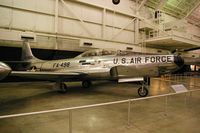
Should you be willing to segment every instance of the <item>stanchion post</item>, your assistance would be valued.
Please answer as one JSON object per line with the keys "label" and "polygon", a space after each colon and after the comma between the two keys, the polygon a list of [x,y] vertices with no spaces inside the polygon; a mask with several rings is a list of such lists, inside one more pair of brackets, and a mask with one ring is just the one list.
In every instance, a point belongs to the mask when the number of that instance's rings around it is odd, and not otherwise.
{"label": "stanchion post", "polygon": [[185,102],[185,105],[187,105],[187,93],[185,93],[185,100],[184,98]]}
{"label": "stanchion post", "polygon": [[72,110],[69,110],[69,133],[72,133]]}
{"label": "stanchion post", "polygon": [[131,100],[129,100],[128,105],[128,113],[127,118],[128,116],[127,122],[128,128],[130,125],[130,118],[131,106]]}
{"label": "stanchion post", "polygon": [[165,115],[167,115],[167,111],[168,101],[168,96],[166,96],[165,99]]}

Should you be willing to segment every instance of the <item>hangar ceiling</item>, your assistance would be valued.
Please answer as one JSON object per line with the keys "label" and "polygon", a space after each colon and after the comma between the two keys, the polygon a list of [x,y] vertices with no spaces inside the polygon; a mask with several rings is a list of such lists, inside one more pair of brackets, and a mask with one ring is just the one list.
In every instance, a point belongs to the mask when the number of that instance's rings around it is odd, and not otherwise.
{"label": "hangar ceiling", "polygon": [[[200,46],[200,17],[199,13],[200,9],[199,6],[200,0],[123,0],[119,5],[113,5],[111,1],[102,2],[97,0],[93,1],[87,0],[42,0],[44,1],[36,0],[15,0],[9,1],[5,0],[1,0],[0,5],[0,13],[1,17],[0,24],[0,46],[7,46],[20,47],[21,42],[23,41],[21,37],[24,34],[34,34],[34,41],[32,46],[36,48],[57,49],[55,50],[83,51],[92,48],[112,48],[114,44],[117,49],[139,51],[144,51],[147,49],[153,53],[157,52],[157,48],[161,48],[165,51],[180,47],[183,48]],[[91,44],[90,46],[84,44]],[[155,16],[159,13],[158,17]]]}
{"label": "hangar ceiling", "polygon": [[187,21],[195,25],[200,26],[200,0],[132,0],[139,3],[140,5],[143,2],[145,2],[144,6],[145,5],[154,9],[158,9],[164,11],[164,12],[180,19],[186,18],[185,19],[189,20]]}
{"label": "hangar ceiling", "polygon": [[[146,18],[151,21],[154,26],[154,27],[150,28],[152,27],[147,25],[141,25],[140,30],[146,31],[146,40],[143,41],[146,43],[146,46],[150,47],[166,49],[171,50],[175,48],[182,49],[186,48],[190,48],[199,46],[200,42],[199,30],[197,30],[200,25],[200,0],[133,0],[141,9],[141,6],[146,6],[152,9],[154,9],[153,10],[155,14],[152,14],[153,18],[151,17]],[[169,16],[173,16],[177,19],[172,20],[171,21]],[[195,31],[193,28],[193,26],[197,28]],[[157,27],[159,28],[154,28]]]}

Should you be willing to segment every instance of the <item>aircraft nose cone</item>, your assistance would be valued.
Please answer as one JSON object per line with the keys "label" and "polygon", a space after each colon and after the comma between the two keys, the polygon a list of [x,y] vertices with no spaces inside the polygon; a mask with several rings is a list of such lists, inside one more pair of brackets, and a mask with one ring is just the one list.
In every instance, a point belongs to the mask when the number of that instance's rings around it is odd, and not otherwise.
{"label": "aircraft nose cone", "polygon": [[9,66],[2,62],[0,62],[0,80],[1,80],[8,76],[11,71],[11,68]]}
{"label": "aircraft nose cone", "polygon": [[180,67],[184,65],[184,59],[182,57],[178,56],[174,56],[174,63],[178,66]]}

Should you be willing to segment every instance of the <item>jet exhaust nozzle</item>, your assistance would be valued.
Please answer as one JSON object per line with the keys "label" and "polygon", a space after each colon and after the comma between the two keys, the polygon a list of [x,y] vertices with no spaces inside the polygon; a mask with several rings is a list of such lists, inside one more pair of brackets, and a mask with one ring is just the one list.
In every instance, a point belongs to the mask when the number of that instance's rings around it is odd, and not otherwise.
{"label": "jet exhaust nozzle", "polygon": [[6,64],[2,62],[0,62],[0,80],[4,79],[6,77],[10,74],[11,70],[11,68]]}

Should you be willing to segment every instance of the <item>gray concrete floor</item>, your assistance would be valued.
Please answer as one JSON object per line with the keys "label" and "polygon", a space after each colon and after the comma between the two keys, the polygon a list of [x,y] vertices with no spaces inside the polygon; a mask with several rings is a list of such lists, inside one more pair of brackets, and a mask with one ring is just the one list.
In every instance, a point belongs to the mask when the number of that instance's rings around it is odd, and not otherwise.
{"label": "gray concrete floor", "polygon": [[[123,132],[128,133],[199,133],[200,129],[199,125],[200,121],[200,95],[199,97],[200,92],[193,92],[189,98],[189,93],[186,100],[185,94],[181,94],[168,97],[168,102],[166,107],[165,98],[159,98],[148,100],[138,101],[131,104],[130,125],[127,125],[127,111],[128,104],[126,103],[114,105],[77,110],[72,112],[73,133],[119,133]],[[13,83],[0,83],[0,115],[4,115],[37,111],[86,105],[127,99],[138,98],[137,92],[138,84],[128,83],[119,84],[111,82],[104,81],[100,82],[95,82],[90,90],[81,89],[81,83],[67,83],[69,87],[69,92],[66,94],[61,94],[52,89],[54,83],[44,82]],[[69,112],[61,112],[57,113],[30,116],[2,119],[0,121],[0,133],[64,133],[68,132],[69,124]],[[164,94],[173,92],[170,86],[170,82],[165,82],[158,79],[151,79],[150,96]],[[200,79],[196,78],[181,78],[180,81],[189,85],[196,85],[196,87],[186,86],[189,89],[200,89]]]}

